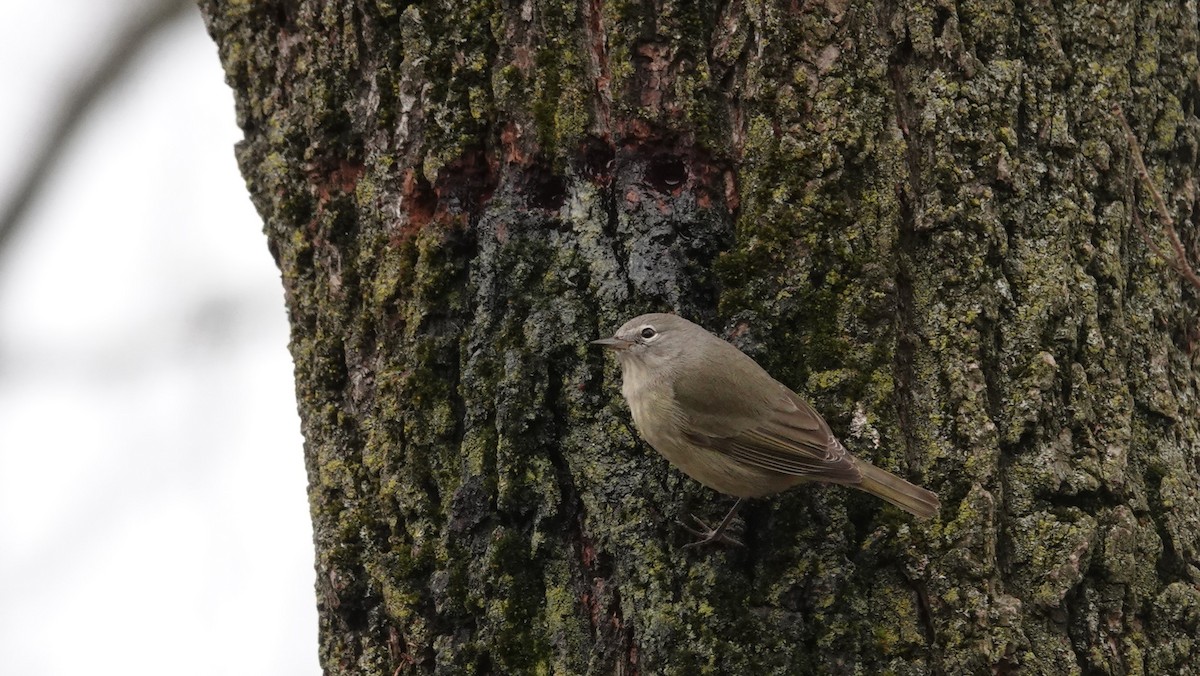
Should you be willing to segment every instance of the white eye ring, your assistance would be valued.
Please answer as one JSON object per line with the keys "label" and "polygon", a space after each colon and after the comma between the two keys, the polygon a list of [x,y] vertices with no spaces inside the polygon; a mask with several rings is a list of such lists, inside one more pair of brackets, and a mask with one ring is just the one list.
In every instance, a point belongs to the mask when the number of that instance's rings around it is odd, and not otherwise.
{"label": "white eye ring", "polygon": [[650,326],[646,326],[641,329],[640,333],[641,339],[648,340],[654,338],[657,334],[654,328]]}

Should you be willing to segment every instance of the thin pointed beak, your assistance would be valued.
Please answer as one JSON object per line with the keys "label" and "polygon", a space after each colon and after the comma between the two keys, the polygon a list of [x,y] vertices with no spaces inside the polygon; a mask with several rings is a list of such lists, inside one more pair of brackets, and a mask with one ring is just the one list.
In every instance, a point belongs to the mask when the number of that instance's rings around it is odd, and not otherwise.
{"label": "thin pointed beak", "polygon": [[597,345],[617,351],[622,351],[627,349],[634,344],[632,341],[627,340],[614,337],[591,341],[591,345]]}

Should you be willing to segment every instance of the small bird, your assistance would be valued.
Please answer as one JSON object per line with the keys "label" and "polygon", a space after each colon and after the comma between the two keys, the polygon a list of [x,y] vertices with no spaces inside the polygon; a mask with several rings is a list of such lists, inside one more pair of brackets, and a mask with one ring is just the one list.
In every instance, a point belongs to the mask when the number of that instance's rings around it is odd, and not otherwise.
{"label": "small bird", "polygon": [[591,342],[614,351],[622,368],[622,390],[640,435],[658,452],[687,475],[714,490],[739,498],[715,529],[694,518],[705,530],[687,529],[702,538],[687,547],[718,541],[736,542],[723,534],[744,499],[771,495],[810,480],[850,486],[879,497],[920,518],[930,518],[941,507],[936,495],[852,455],[835,437],[825,420],[807,403],[734,346],[692,322],[675,315],[654,313],[639,316],[622,325],[612,337]]}

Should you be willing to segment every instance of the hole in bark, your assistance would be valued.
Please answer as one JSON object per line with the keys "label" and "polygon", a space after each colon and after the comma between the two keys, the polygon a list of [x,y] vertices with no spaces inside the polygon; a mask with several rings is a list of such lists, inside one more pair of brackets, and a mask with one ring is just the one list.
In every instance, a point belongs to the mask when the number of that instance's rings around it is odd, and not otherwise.
{"label": "hole in bark", "polygon": [[688,177],[688,168],[682,159],[677,157],[660,157],[652,160],[647,168],[646,177],[651,186],[660,192],[675,193],[686,181]]}
{"label": "hole in bark", "polygon": [[567,191],[566,181],[562,176],[546,171],[535,170],[527,176],[526,190],[530,204],[535,207],[548,210],[558,210],[565,202]]}
{"label": "hole in bark", "polygon": [[493,170],[493,160],[484,151],[476,149],[466,152],[440,170],[434,188],[439,201],[449,210],[472,214],[490,200],[495,187],[495,174]]}
{"label": "hole in bark", "polygon": [[582,153],[583,160],[582,173],[596,183],[606,184],[610,181],[615,164],[615,152],[609,144],[598,138],[591,138],[586,143]]}
{"label": "hole in bark", "polygon": [[814,266],[809,275],[809,286],[814,289],[823,287],[825,284],[827,274],[827,270],[820,266]]}

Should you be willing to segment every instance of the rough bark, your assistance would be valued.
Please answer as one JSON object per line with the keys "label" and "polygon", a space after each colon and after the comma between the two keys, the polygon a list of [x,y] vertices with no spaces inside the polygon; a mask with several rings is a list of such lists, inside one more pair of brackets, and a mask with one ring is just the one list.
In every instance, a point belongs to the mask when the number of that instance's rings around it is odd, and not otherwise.
{"label": "rough bark", "polygon": [[[329,673],[1166,673],[1200,670],[1200,528],[1196,295],[1148,245],[1133,217],[1155,223],[1111,106],[1124,107],[1189,250],[1195,252],[1198,76],[1196,4],[1158,2],[629,2],[529,0],[202,2],[246,130],[236,154],[263,220],[287,295],[315,535],[322,664]],[[943,512],[927,525],[852,490],[804,486],[746,510],[743,549],[684,550],[675,519],[689,510],[716,516],[730,503],[677,473],[631,432],[614,363],[585,345],[637,313],[669,308],[727,335],[784,382],[807,395],[858,455],[940,492]]]}

